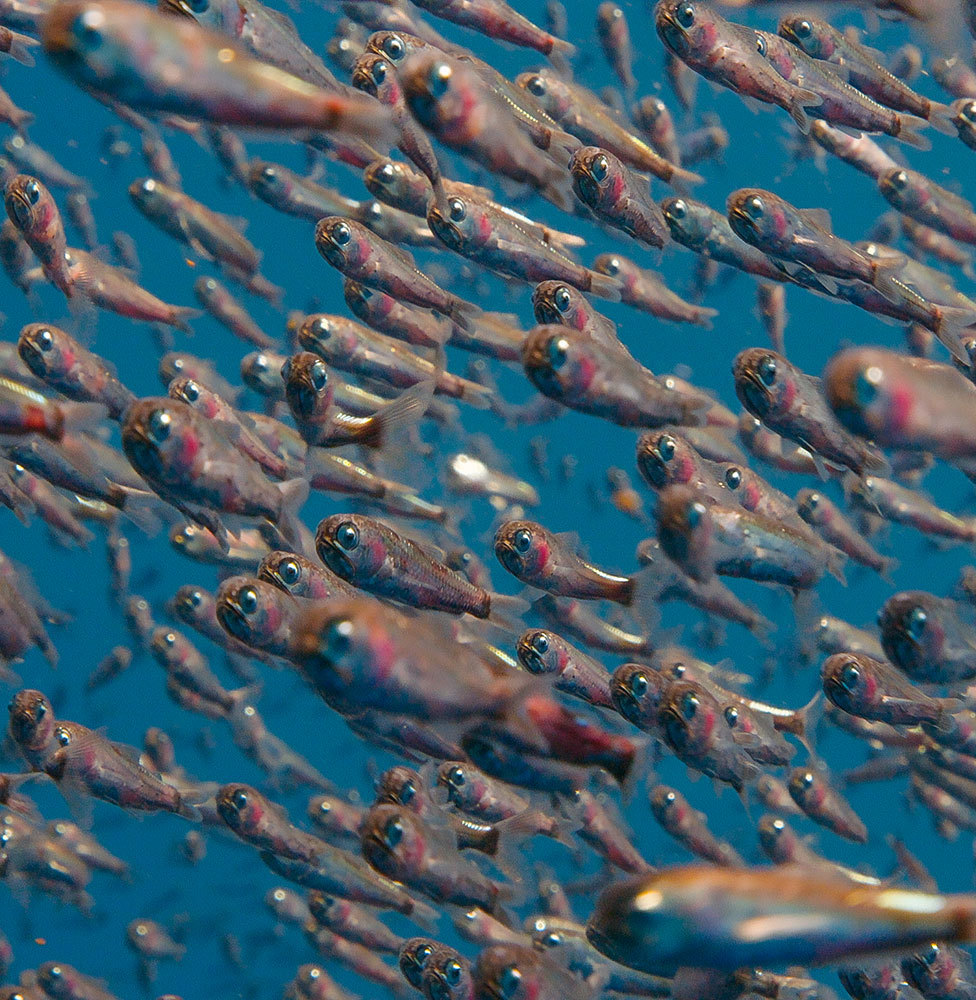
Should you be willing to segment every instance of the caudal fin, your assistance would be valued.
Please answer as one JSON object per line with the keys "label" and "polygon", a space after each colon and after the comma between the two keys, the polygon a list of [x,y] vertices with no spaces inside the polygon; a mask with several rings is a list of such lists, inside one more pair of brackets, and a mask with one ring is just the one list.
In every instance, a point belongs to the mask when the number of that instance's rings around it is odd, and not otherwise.
{"label": "caudal fin", "polygon": [[911,115],[897,115],[898,130],[895,136],[902,141],[922,151],[927,151],[931,149],[931,142],[928,137],[922,134],[922,130],[928,126],[929,122],[922,118]]}
{"label": "caudal fin", "polygon": [[435,383],[432,378],[414,385],[386,404],[374,416],[375,431],[372,436],[363,442],[370,447],[378,448],[387,444],[392,435],[401,434],[418,423],[423,417],[434,395]]}
{"label": "caudal fin", "polygon": [[590,283],[589,291],[594,295],[605,300],[613,302],[620,301],[623,284],[618,278],[595,271],[589,269]]}

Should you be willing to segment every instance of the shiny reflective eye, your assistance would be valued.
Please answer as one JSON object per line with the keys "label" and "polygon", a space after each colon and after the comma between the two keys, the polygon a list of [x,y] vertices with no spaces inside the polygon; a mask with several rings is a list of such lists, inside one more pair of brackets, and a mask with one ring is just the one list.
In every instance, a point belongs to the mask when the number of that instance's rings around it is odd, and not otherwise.
{"label": "shiny reflective eye", "polygon": [[246,791],[239,789],[234,792],[231,800],[234,808],[239,811],[244,810],[248,804],[248,797]]}
{"label": "shiny reflective eye", "polygon": [[55,734],[57,740],[60,745],[65,747],[69,745],[71,741],[70,733],[64,727],[57,727]]}
{"label": "shiny reflective eye", "polygon": [[190,403],[198,401],[200,393],[198,385],[194,381],[189,381],[184,384],[182,395]]}
{"label": "shiny reflective eye", "polygon": [[765,38],[763,35],[756,33],[756,47],[757,51],[761,56],[765,56],[767,53],[767,43]]}
{"label": "shiny reflective eye", "polygon": [[656,451],[658,456],[661,460],[666,462],[671,460],[674,456],[676,447],[676,441],[669,435],[664,435],[659,439]]}
{"label": "shiny reflective eye", "polygon": [[889,182],[891,186],[900,191],[905,189],[908,185],[909,180],[906,172],[902,170],[899,170],[890,175]]}
{"label": "shiny reflective eye", "polygon": [[438,63],[432,67],[428,79],[428,89],[431,96],[435,98],[443,96],[447,91],[452,74],[452,68],[445,63]]}
{"label": "shiny reflective eye", "polygon": [[532,544],[532,537],[531,533],[528,529],[522,528],[515,532],[512,539],[513,546],[518,552],[523,553],[528,552]]}
{"label": "shiny reflective eye", "polygon": [[609,173],[610,166],[607,158],[604,154],[599,154],[591,161],[589,173],[598,182],[605,180]]}
{"label": "shiny reflective eye", "polygon": [[301,575],[301,570],[299,564],[293,559],[286,559],[280,564],[278,573],[282,581],[289,585],[297,583]]}
{"label": "shiny reflective eye", "polygon": [[924,632],[927,621],[927,614],[922,607],[914,607],[906,618],[906,630],[910,637],[914,639],[919,639]]}
{"label": "shiny reflective eye", "polygon": [[346,245],[350,242],[352,235],[350,228],[346,223],[340,222],[334,226],[331,232],[331,241],[340,246]]}
{"label": "shiny reflective eye", "polygon": [[347,619],[342,619],[332,623],[328,628],[325,637],[326,652],[330,658],[335,659],[340,657],[348,650],[353,630],[352,622]]}
{"label": "shiny reflective eye", "polygon": [[813,773],[808,771],[803,774],[800,778],[800,783],[804,789],[809,789],[813,787],[815,783],[815,777]]}
{"label": "shiny reflective eye", "polygon": [[687,720],[693,719],[696,715],[700,706],[700,702],[698,698],[694,693],[689,691],[684,694],[681,699],[679,705],[679,709],[683,717]]}
{"label": "shiny reflective eye", "polygon": [[328,382],[328,373],[325,364],[321,361],[317,361],[309,368],[309,377],[311,385],[316,392],[321,392],[326,386]]}
{"label": "shiny reflective eye", "polygon": [[854,389],[855,401],[861,406],[869,406],[878,396],[879,390],[880,372],[870,368],[857,375]]}
{"label": "shiny reflective eye", "polygon": [[48,971],[49,976],[56,979],[60,979],[63,974],[63,970],[58,966],[52,966]]}
{"label": "shiny reflective eye", "polygon": [[41,192],[38,182],[34,180],[28,180],[23,187],[23,191],[29,204],[36,205],[40,198]]}
{"label": "shiny reflective eye", "polygon": [[531,643],[532,648],[538,653],[543,655],[549,651],[550,643],[548,636],[544,633],[538,633],[532,638]]}
{"label": "shiny reflective eye", "polygon": [[686,29],[692,27],[695,21],[696,14],[694,5],[691,3],[684,3],[677,8],[675,12],[675,18],[679,25]]}
{"label": "shiny reflective eye", "polygon": [[447,778],[448,783],[455,787],[461,787],[465,785],[466,781],[463,769],[459,766],[455,766],[448,771]]}
{"label": "shiny reflective eye", "polygon": [[841,671],[839,680],[842,687],[849,692],[856,690],[860,680],[860,671],[858,665],[853,661],[848,661],[844,666]]}
{"label": "shiny reflective eye", "polygon": [[378,60],[373,64],[370,74],[373,81],[378,85],[382,84],[386,80],[388,65],[382,60]]}
{"label": "shiny reflective eye", "polygon": [[105,16],[101,10],[88,10],[79,17],[73,28],[73,33],[84,50],[93,51],[102,45],[103,38],[103,28]]}
{"label": "shiny reflective eye", "polygon": [[148,430],[149,436],[155,443],[160,443],[166,440],[169,436],[171,429],[171,417],[169,413],[164,410],[155,410],[150,416],[148,422]]}
{"label": "shiny reflective eye", "polygon": [[174,632],[169,632],[163,636],[162,641],[165,645],[172,648],[176,643],[176,636]]}
{"label": "shiny reflective eye", "polygon": [[457,986],[461,979],[463,971],[462,967],[457,960],[451,959],[445,964],[443,972],[444,978],[447,983],[452,986]]}
{"label": "shiny reflective eye", "polygon": [[553,297],[553,304],[558,311],[563,315],[571,307],[572,301],[572,297],[569,289],[564,286],[561,286],[555,290]]}
{"label": "shiny reflective eye", "polygon": [[723,714],[727,724],[731,728],[735,728],[738,722],[739,714],[738,710],[733,706],[727,706]]}
{"label": "shiny reflective eye", "polygon": [[920,956],[920,957],[925,964],[930,965],[937,961],[941,953],[939,945],[933,942],[929,946]]}
{"label": "shiny reflective eye", "polygon": [[619,258],[613,257],[605,262],[604,269],[604,273],[610,276],[614,276],[618,274],[621,268],[621,262]]}
{"label": "shiny reflective eye", "polygon": [[549,341],[548,352],[548,359],[550,364],[553,369],[557,370],[561,368],[567,359],[569,348],[569,342],[564,338],[557,338]]}
{"label": "shiny reflective eye", "polygon": [[802,20],[793,26],[793,32],[797,38],[808,38],[812,33],[812,26],[810,22],[806,20]]}
{"label": "shiny reflective eye", "polygon": [[397,817],[393,817],[388,820],[383,829],[383,840],[386,846],[391,850],[396,848],[401,842],[403,835],[403,827],[401,822]]}
{"label": "shiny reflective eye", "polygon": [[753,196],[746,201],[743,207],[745,212],[751,219],[756,220],[762,219],[765,213],[765,208],[763,200],[757,196]]}
{"label": "shiny reflective eye", "polygon": [[410,803],[416,796],[416,788],[411,780],[407,780],[401,787],[398,797],[400,802],[405,805]]}
{"label": "shiny reflective eye", "polygon": [[810,493],[806,499],[805,507],[812,511],[816,510],[820,504],[822,499],[818,493]]}
{"label": "shiny reflective eye", "polygon": [[44,329],[39,332],[35,339],[35,345],[43,352],[47,352],[53,348],[54,344],[53,336],[50,330]]}
{"label": "shiny reflective eye", "polygon": [[255,612],[258,607],[258,596],[256,590],[252,587],[247,587],[239,592],[237,604],[240,610],[245,614],[249,615]]}
{"label": "shiny reflective eye", "polygon": [[726,485],[732,490],[736,490],[741,485],[742,479],[741,471],[736,467],[731,467],[726,471],[725,478]]}
{"label": "shiny reflective eye", "polygon": [[463,201],[458,198],[451,198],[448,203],[449,207],[449,214],[452,221],[458,222],[464,220],[466,216],[466,207]]}
{"label": "shiny reflective eye", "polygon": [[355,525],[351,522],[344,522],[336,529],[335,536],[335,540],[340,547],[348,552],[358,547],[360,539],[360,534]]}
{"label": "shiny reflective eye", "polygon": [[526,89],[535,96],[540,97],[546,96],[547,88],[545,82],[540,75],[534,75],[527,80]]}
{"label": "shiny reflective eye", "polygon": [[563,942],[563,936],[557,932],[553,931],[546,934],[542,940],[543,945],[548,948],[560,946]]}
{"label": "shiny reflective eye", "polygon": [[705,505],[700,502],[694,502],[688,509],[686,517],[689,529],[695,529],[707,512]]}
{"label": "shiny reflective eye", "polygon": [[522,975],[515,965],[506,968],[500,973],[498,983],[500,995],[505,998],[510,998],[517,992],[522,980]]}
{"label": "shiny reflective eye", "polygon": [[976,124],[976,101],[972,101],[963,105],[959,111],[958,116],[962,121],[971,126]]}
{"label": "shiny reflective eye", "polygon": [[264,180],[270,182],[274,182],[277,178],[277,171],[274,167],[269,166],[262,168],[261,175]]}
{"label": "shiny reflective eye", "polygon": [[629,686],[629,690],[632,696],[639,699],[647,692],[648,686],[648,680],[646,675],[642,672],[637,672],[632,676]]}
{"label": "shiny reflective eye", "polygon": [[210,4],[209,0],[186,0],[187,4],[195,13],[200,14],[205,13],[209,8]]}
{"label": "shiny reflective eye", "polygon": [[775,359],[771,356],[767,355],[761,359],[757,367],[757,372],[762,382],[767,386],[772,386],[776,379],[777,367]]}
{"label": "shiny reflective eye", "polygon": [[396,63],[404,57],[406,47],[404,43],[397,35],[392,35],[384,40],[382,47],[386,55]]}
{"label": "shiny reflective eye", "polygon": [[667,212],[668,218],[679,220],[684,219],[688,213],[688,207],[686,202],[682,199],[676,199],[671,204]]}

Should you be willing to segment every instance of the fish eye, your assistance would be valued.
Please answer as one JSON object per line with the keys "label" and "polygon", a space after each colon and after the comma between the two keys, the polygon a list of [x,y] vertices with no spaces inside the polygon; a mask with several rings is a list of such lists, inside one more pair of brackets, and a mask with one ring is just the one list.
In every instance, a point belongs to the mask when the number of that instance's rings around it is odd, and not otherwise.
{"label": "fish eye", "polygon": [[560,369],[566,361],[569,348],[569,342],[564,338],[560,337],[552,340],[549,342],[547,354],[550,365],[555,370]]}
{"label": "fish eye", "polygon": [[398,794],[398,798],[401,804],[406,805],[413,801],[416,796],[416,788],[412,780],[408,779],[401,787]]}
{"label": "fish eye", "polygon": [[899,191],[904,190],[908,185],[908,174],[903,170],[897,170],[889,176],[889,185]]}
{"label": "fish eye", "polygon": [[524,553],[528,552],[531,547],[532,541],[532,536],[530,531],[524,527],[515,532],[512,540],[514,548],[519,552]]}
{"label": "fish eye", "polygon": [[428,89],[431,96],[435,98],[443,96],[447,91],[452,74],[452,70],[450,66],[445,63],[437,63],[432,68],[428,77]]}
{"label": "fish eye", "polygon": [[759,362],[757,366],[757,371],[763,384],[770,388],[776,380],[776,374],[777,368],[775,359],[769,355],[765,355]]}
{"label": "fish eye", "polygon": [[505,998],[511,998],[518,989],[522,979],[522,975],[516,966],[512,965],[502,970],[499,976],[498,984],[501,996]]}
{"label": "fish eye", "polygon": [[818,507],[822,499],[819,493],[813,492],[807,496],[805,505],[811,510],[816,510]]}
{"label": "fish eye", "polygon": [[611,276],[617,275],[621,268],[621,263],[619,258],[613,257],[606,261],[604,268],[604,273]]}
{"label": "fish eye", "polygon": [[761,56],[765,56],[767,53],[767,42],[764,36],[758,33],[756,35],[756,47],[757,51]]}
{"label": "fish eye", "polygon": [[353,623],[347,619],[340,619],[330,624],[325,637],[327,652],[330,658],[335,659],[342,656],[348,649],[353,631]]}
{"label": "fish eye", "polygon": [[656,451],[659,458],[663,461],[667,462],[671,460],[674,456],[676,448],[676,441],[669,435],[664,435],[659,439]]}
{"label": "fish eye", "polygon": [[751,219],[756,220],[762,219],[765,213],[765,208],[763,200],[758,196],[753,196],[745,201],[743,208],[745,212]]}
{"label": "fish eye", "polygon": [[570,308],[572,300],[571,294],[566,286],[561,286],[554,292],[553,299],[554,305],[559,312],[563,314]]}
{"label": "fish eye", "polygon": [[811,36],[813,31],[811,23],[806,20],[801,20],[792,27],[794,35],[799,38],[807,38]]}
{"label": "fish eye", "polygon": [[185,594],[185,603],[189,606],[195,608],[200,606],[203,600],[203,596],[201,590],[195,589]]}
{"label": "fish eye", "polygon": [[841,687],[852,693],[858,686],[860,679],[860,670],[856,662],[852,660],[846,663],[841,670],[839,680]]}
{"label": "fish eye", "polygon": [[964,122],[969,125],[976,125],[976,101],[970,101],[963,105],[958,112],[958,117]]}
{"label": "fish eye", "polygon": [[382,84],[386,79],[388,67],[384,60],[377,60],[374,63],[370,72],[371,77],[374,83],[378,85]]}
{"label": "fish eye", "polygon": [[194,13],[201,14],[206,12],[210,6],[209,0],[184,0]]}
{"label": "fish eye", "polygon": [[675,18],[680,26],[686,29],[692,27],[695,21],[696,13],[693,3],[683,3],[675,10]]}
{"label": "fish eye", "polygon": [[923,608],[919,607],[914,607],[906,617],[905,624],[906,631],[910,637],[917,640],[920,639],[925,629],[927,621],[927,614]]}
{"label": "fish eye", "polygon": [[36,205],[40,198],[41,192],[39,184],[36,180],[31,179],[26,182],[23,187],[23,191],[29,204],[32,206]]}
{"label": "fish eye", "polygon": [[529,78],[526,84],[526,89],[535,96],[540,97],[544,97],[547,91],[547,87],[543,78],[540,75],[536,74]]}
{"label": "fish eye", "polygon": [[647,692],[648,686],[648,680],[646,674],[642,672],[636,672],[631,678],[629,686],[629,690],[632,696],[639,699]]}
{"label": "fish eye", "polygon": [[669,207],[667,214],[669,218],[679,220],[684,219],[688,213],[688,205],[684,200],[679,198],[674,200]]}
{"label": "fish eye", "polygon": [[454,787],[460,788],[466,784],[466,780],[463,769],[459,766],[454,766],[447,773],[447,782]]}
{"label": "fish eye", "polygon": [[452,986],[456,986],[460,982],[463,971],[462,967],[457,960],[451,959],[445,964],[443,972],[444,978],[447,983]]}
{"label": "fish eye", "polygon": [[244,614],[249,615],[255,612],[258,607],[258,596],[256,590],[252,587],[246,587],[238,594],[237,604],[239,608]]}
{"label": "fish eye", "polygon": [[693,692],[689,691],[682,696],[679,705],[679,709],[683,717],[689,721],[695,717],[700,706],[700,702],[697,696]]}
{"label": "fish eye", "polygon": [[297,583],[301,575],[301,570],[296,560],[292,559],[286,559],[280,564],[278,573],[283,582],[287,584],[293,584]]}
{"label": "fish eye", "polygon": [[269,165],[264,167],[261,171],[261,176],[265,181],[272,182],[277,181],[278,173],[275,167]]}
{"label": "fish eye", "polygon": [[38,332],[34,339],[34,343],[41,351],[46,353],[54,347],[54,339],[50,330],[46,328]]}
{"label": "fish eye", "polygon": [[309,376],[312,387],[317,392],[321,392],[326,386],[328,382],[328,373],[326,367],[322,361],[315,361],[309,370]]}
{"label": "fish eye", "polygon": [[695,529],[707,512],[704,504],[700,502],[695,502],[688,508],[687,515],[687,524],[690,529]]}
{"label": "fish eye", "polygon": [[71,737],[69,731],[63,727],[59,726],[55,731],[55,735],[58,742],[61,746],[66,747],[71,743]]}
{"label": "fish eye", "polygon": [[395,62],[397,62],[402,59],[405,53],[405,45],[401,38],[396,35],[391,35],[384,40],[382,47],[386,55]]}
{"label": "fish eye", "polygon": [[731,467],[726,471],[725,478],[726,485],[730,490],[734,490],[738,489],[742,482],[742,475],[741,470],[736,467]]}
{"label": "fish eye", "polygon": [[932,965],[939,957],[941,953],[940,946],[934,942],[929,945],[929,947],[919,956],[926,965]]}
{"label": "fish eye", "polygon": [[234,792],[231,801],[235,810],[241,811],[248,807],[248,795],[243,789],[239,789]]}
{"label": "fish eye", "polygon": [[738,722],[739,714],[738,710],[733,706],[727,706],[723,714],[727,724],[731,728],[735,728]]}
{"label": "fish eye", "polygon": [[176,642],[176,636],[174,632],[168,632],[162,637],[162,641],[167,647],[171,647],[175,646]]}
{"label": "fish eye", "polygon": [[63,971],[60,966],[56,965],[48,969],[48,975],[53,978],[59,979],[63,976]]}
{"label": "fish eye", "polygon": [[551,931],[545,935],[541,942],[546,948],[559,947],[563,942],[563,938],[561,934],[555,931]]}
{"label": "fish eye", "polygon": [[155,443],[161,443],[169,437],[171,429],[172,418],[168,412],[164,410],[158,409],[151,414],[148,421],[148,430],[149,436]]}
{"label": "fish eye", "polygon": [[589,172],[592,177],[598,182],[605,180],[609,173],[610,166],[607,158],[604,154],[600,154],[592,159]]}
{"label": "fish eye", "polygon": [[539,632],[531,639],[531,646],[536,652],[542,655],[548,652],[550,645],[549,637],[543,632]]}
{"label": "fish eye", "polygon": [[340,524],[336,530],[334,535],[336,543],[343,549],[347,551],[355,550],[358,547],[360,539],[360,534],[355,525],[351,522],[347,521]]}
{"label": "fish eye", "polygon": [[102,28],[104,24],[105,16],[101,10],[88,10],[83,13],[75,23],[73,32],[81,47],[87,51],[93,51],[102,45],[103,37]]}
{"label": "fish eye", "polygon": [[194,381],[190,380],[184,384],[182,395],[190,403],[198,401],[200,393],[199,387]]}
{"label": "fish eye", "polygon": [[386,162],[379,170],[377,173],[378,176],[387,181],[392,181],[396,175],[396,170],[391,162]]}
{"label": "fish eye", "polygon": [[451,198],[448,203],[449,205],[449,212],[451,220],[456,222],[463,221],[466,216],[466,207],[463,201],[458,198]]}
{"label": "fish eye", "polygon": [[862,406],[868,406],[877,398],[879,391],[879,386],[882,376],[880,370],[873,365],[857,375],[855,382],[855,401]]}
{"label": "fish eye", "polygon": [[813,787],[815,783],[815,776],[811,771],[807,771],[800,777],[799,782],[803,789],[809,789]]}
{"label": "fish eye", "polygon": [[391,850],[395,849],[401,842],[403,835],[403,827],[399,818],[395,817],[391,817],[384,826],[382,834],[383,840],[386,846]]}
{"label": "fish eye", "polygon": [[340,246],[345,246],[350,242],[352,235],[350,228],[345,222],[340,222],[333,227],[330,235],[332,242]]}

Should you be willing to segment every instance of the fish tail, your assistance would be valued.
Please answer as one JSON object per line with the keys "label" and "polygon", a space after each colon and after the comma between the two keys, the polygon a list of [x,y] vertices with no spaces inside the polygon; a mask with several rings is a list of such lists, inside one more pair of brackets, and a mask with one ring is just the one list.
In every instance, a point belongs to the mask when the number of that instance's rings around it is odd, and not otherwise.
{"label": "fish tail", "polygon": [[618,278],[589,270],[589,291],[594,295],[605,300],[613,302],[620,301],[623,285]]}
{"label": "fish tail", "polygon": [[823,102],[821,97],[812,91],[797,88],[792,97],[788,111],[802,134],[807,135],[810,129],[810,117],[807,109],[820,106]]}
{"label": "fish tail", "polygon": [[13,59],[25,66],[35,66],[35,60],[31,49],[40,43],[32,38],[23,37],[21,38],[14,38],[8,53]]}
{"label": "fish tail", "polygon": [[679,189],[679,191],[702,184],[705,180],[703,176],[695,172],[671,163],[672,169],[671,175],[666,182]]}
{"label": "fish tail", "polygon": [[574,57],[576,53],[576,46],[566,40],[550,35],[549,38],[549,49],[545,54],[551,58],[555,55],[564,59],[570,59]]}
{"label": "fish tail", "polygon": [[171,308],[169,317],[167,319],[168,324],[188,334],[192,334],[193,330],[188,321],[191,319],[200,317],[202,314],[201,310],[190,307],[179,307],[175,306]]}
{"label": "fish tail", "polygon": [[957,104],[962,103],[969,103],[971,99],[966,97],[960,102],[954,102],[948,105],[940,102],[930,102],[929,111],[926,117],[930,125],[937,131],[945,135],[956,136],[958,131],[954,121],[957,114]]}
{"label": "fish tail", "polygon": [[374,426],[373,434],[364,442],[368,447],[378,448],[389,442],[391,435],[398,432],[402,433],[419,422],[426,412],[434,395],[435,383],[433,379],[428,379],[412,386],[385,405],[376,413],[372,422]]}
{"label": "fish tail", "polygon": [[503,627],[511,629],[520,629],[525,625],[521,620],[530,608],[529,602],[520,597],[495,593],[490,593],[489,597],[488,610],[488,620]]}
{"label": "fish tail", "polygon": [[922,151],[927,151],[931,149],[931,142],[928,137],[922,134],[922,130],[930,124],[925,119],[912,115],[904,115],[900,114],[895,116],[897,127],[896,137],[902,141]]}
{"label": "fish tail", "polygon": [[480,308],[474,304],[454,296],[449,313],[451,320],[464,330],[471,331],[472,315],[482,312]]}
{"label": "fish tail", "polygon": [[277,526],[285,538],[292,544],[298,544],[301,537],[301,523],[297,515],[308,497],[310,489],[308,480],[304,478],[295,478],[276,485],[280,494],[280,503],[277,520]]}
{"label": "fish tail", "polygon": [[25,134],[27,129],[35,120],[35,115],[29,112],[21,110],[15,115],[13,123],[16,131],[21,135]]}
{"label": "fish tail", "polygon": [[972,338],[974,330],[967,336],[963,333],[976,324],[976,310],[971,310],[955,307],[940,307],[932,331],[953,357],[967,365],[971,363],[970,355],[965,346],[966,341]]}
{"label": "fish tail", "polygon": [[439,915],[438,911],[426,903],[408,896],[402,906],[396,908],[420,926],[431,929],[436,928],[438,923]]}

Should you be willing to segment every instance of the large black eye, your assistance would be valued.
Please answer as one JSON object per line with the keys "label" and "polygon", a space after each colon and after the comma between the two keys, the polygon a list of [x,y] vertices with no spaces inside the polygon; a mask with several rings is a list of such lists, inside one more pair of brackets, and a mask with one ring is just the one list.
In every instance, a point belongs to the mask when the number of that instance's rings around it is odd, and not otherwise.
{"label": "large black eye", "polygon": [[803,774],[799,779],[800,786],[804,789],[809,789],[813,787],[815,783],[815,777],[813,773],[808,771]]}
{"label": "large black eye", "polygon": [[459,766],[454,766],[447,772],[447,780],[450,785],[457,788],[463,787],[466,783],[466,778],[463,769]]}
{"label": "large black eye", "polygon": [[352,235],[350,228],[346,223],[340,222],[334,226],[331,232],[331,239],[336,245],[345,246],[350,242]]}
{"label": "large black eye", "polygon": [[462,977],[463,969],[460,963],[454,959],[450,959],[444,966],[443,973],[445,981],[452,986],[458,985]]}
{"label": "large black eye", "polygon": [[646,675],[642,672],[637,672],[631,678],[629,686],[630,693],[637,699],[641,698],[647,691],[648,687],[648,680]]}
{"label": "large black eye", "polygon": [[246,791],[239,789],[232,795],[232,805],[236,810],[241,811],[247,807],[248,803],[248,797]]}
{"label": "large black eye", "polygon": [[447,91],[452,74],[452,70],[450,66],[445,63],[437,63],[432,67],[428,77],[428,90],[431,96],[436,99],[444,95]]}
{"label": "large black eye", "polygon": [[540,97],[546,96],[547,88],[544,79],[538,75],[534,75],[527,80],[526,89],[535,96]]}
{"label": "large black eye", "polygon": [[553,294],[553,303],[558,311],[563,314],[570,308],[572,301],[572,297],[569,289],[564,286],[560,286]]}
{"label": "large black eye", "polygon": [[569,342],[564,338],[555,338],[549,342],[547,354],[550,365],[555,370],[561,369],[567,359],[569,348]]}
{"label": "large black eye", "polygon": [[668,216],[673,219],[680,220],[685,218],[688,212],[688,205],[684,200],[679,198],[673,201],[669,207],[668,212]]}
{"label": "large black eye", "polygon": [[741,471],[736,467],[731,467],[726,472],[725,477],[725,481],[729,489],[736,490],[741,485],[742,479]]}
{"label": "large black eye", "polygon": [[334,660],[341,658],[349,648],[354,625],[347,619],[341,619],[330,623],[325,636],[325,651],[327,659]]}
{"label": "large black eye", "polygon": [[592,159],[590,166],[590,175],[598,182],[605,180],[608,175],[610,167],[607,157],[603,154],[599,154]]}
{"label": "large black eye", "polygon": [[353,550],[358,547],[360,539],[360,534],[354,523],[346,521],[337,527],[334,537],[337,543],[341,548],[347,551]]}
{"label": "large black eye", "polygon": [[26,182],[23,187],[23,191],[28,203],[32,206],[36,205],[40,198],[41,194],[41,190],[38,182],[32,179]]}
{"label": "large black eye", "polygon": [[531,643],[532,647],[538,654],[543,655],[547,653],[550,647],[550,641],[547,635],[543,632],[539,632],[532,638]]}
{"label": "large black eye", "polygon": [[282,561],[279,567],[279,576],[284,583],[290,585],[297,583],[301,575],[301,568],[295,559],[287,559]]}
{"label": "large black eye", "polygon": [[889,177],[889,184],[898,191],[904,190],[908,185],[908,176],[906,172],[902,170],[898,170]]}
{"label": "large black eye", "polygon": [[669,791],[664,797],[662,804],[667,808],[673,807],[677,800],[677,796],[673,791]]}
{"label": "large black eye", "polygon": [[328,382],[328,373],[325,364],[320,361],[315,361],[309,370],[309,376],[311,385],[316,392],[321,392],[326,386]]}
{"label": "large black eye", "polygon": [[793,25],[793,32],[797,38],[806,39],[812,34],[812,26],[810,22],[806,20],[802,20]]}
{"label": "large black eye", "polygon": [[200,14],[204,13],[210,8],[210,0],[186,0],[187,4],[195,13]]}
{"label": "large black eye", "polygon": [[727,724],[731,728],[735,728],[738,722],[739,714],[738,710],[733,706],[727,706],[723,714]]}
{"label": "large black eye", "polygon": [[763,200],[758,196],[754,196],[746,200],[743,207],[745,212],[751,219],[756,220],[762,219],[765,213],[765,208]]}
{"label": "large black eye", "polygon": [[255,612],[258,607],[258,596],[256,590],[252,587],[246,587],[239,592],[237,603],[239,608],[244,614],[249,615]]}
{"label": "large black eye", "polygon": [[933,942],[929,946],[923,953],[919,956],[926,965],[931,965],[937,961],[941,953],[939,945]]}
{"label": "large black eye", "polygon": [[166,440],[169,436],[171,429],[171,417],[169,413],[164,410],[156,410],[151,413],[148,422],[148,434],[151,439],[158,444]]}
{"label": "large black eye", "polygon": [[261,171],[261,175],[262,179],[268,182],[272,182],[276,181],[278,175],[276,169],[271,166],[266,166]]}
{"label": "large black eye", "polygon": [[767,53],[767,43],[765,38],[763,35],[756,33],[756,47],[757,51],[761,56],[765,56]]}
{"label": "large black eye", "polygon": [[203,596],[200,590],[193,590],[186,595],[186,603],[191,607],[195,608],[199,607],[203,600]]}
{"label": "large black eye", "polygon": [[528,552],[531,547],[532,541],[532,537],[531,533],[528,529],[522,528],[515,532],[512,539],[513,545],[517,552],[524,553]]}
{"label": "large black eye", "polygon": [[675,454],[676,442],[670,435],[664,435],[659,440],[657,447],[657,455],[661,460],[666,462],[671,460]]}
{"label": "large black eye", "polygon": [[382,60],[377,60],[373,65],[370,74],[373,81],[378,85],[382,84],[386,80],[388,65]]}
{"label": "large black eye", "polygon": [[396,63],[404,56],[406,49],[404,42],[397,35],[391,35],[384,40],[382,47],[386,55]]}
{"label": "large black eye", "polygon": [[840,673],[839,681],[841,686],[852,694],[858,687],[860,680],[860,669],[855,661],[848,661],[843,667]]}
{"label": "large black eye", "polygon": [[401,787],[398,797],[401,804],[408,805],[416,796],[416,788],[412,780],[407,779]]}
{"label": "large black eye", "polygon": [[56,739],[61,746],[66,747],[71,743],[71,737],[69,731],[63,727],[58,726],[55,732]]}
{"label": "large black eye", "polygon": [[383,829],[383,840],[386,846],[391,850],[395,849],[401,841],[403,836],[403,827],[401,821],[396,817],[391,817],[386,823]]}
{"label": "large black eye", "polygon": [[920,639],[925,629],[927,621],[927,614],[922,607],[914,607],[906,617],[905,622],[905,627],[906,631],[910,637],[916,640]]}
{"label": "large black eye", "polygon": [[466,216],[466,207],[464,202],[458,198],[451,198],[448,203],[449,207],[449,212],[451,220],[456,222],[463,221]]}
{"label": "large black eye", "polygon": [[679,709],[682,715],[686,720],[690,720],[695,717],[700,706],[700,702],[697,696],[693,692],[689,691],[682,696],[679,705]]}
{"label": "large black eye", "polygon": [[757,366],[757,371],[763,384],[768,387],[773,385],[776,379],[777,368],[775,359],[771,356],[767,355],[761,359]]}
{"label": "large black eye", "polygon": [[191,403],[198,401],[200,393],[198,385],[191,380],[185,383],[182,394],[185,400]]}
{"label": "large black eye", "polygon": [[809,494],[806,499],[805,505],[809,510],[814,511],[818,508],[822,498],[821,498],[820,494],[814,492]]}
{"label": "large black eye", "polygon": [[621,262],[619,258],[613,257],[605,262],[603,270],[606,275],[613,276],[618,274],[621,268]]}
{"label": "large black eye", "polygon": [[970,101],[963,105],[958,112],[958,118],[970,126],[976,125],[976,101]]}
{"label": "large black eye", "polygon": [[34,339],[34,343],[41,351],[46,353],[52,349],[54,345],[53,335],[49,329],[44,329],[39,331]]}
{"label": "large black eye", "polygon": [[687,29],[691,27],[694,23],[696,14],[694,5],[691,3],[683,3],[675,10],[675,18],[679,25]]}

